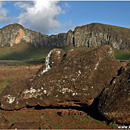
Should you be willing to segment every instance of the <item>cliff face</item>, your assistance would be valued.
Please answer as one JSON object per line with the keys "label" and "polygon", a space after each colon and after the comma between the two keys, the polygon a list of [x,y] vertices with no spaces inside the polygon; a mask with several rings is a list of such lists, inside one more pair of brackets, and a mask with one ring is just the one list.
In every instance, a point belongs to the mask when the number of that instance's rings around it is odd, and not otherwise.
{"label": "cliff face", "polygon": [[17,44],[23,41],[34,45],[37,47],[38,46],[42,46],[44,45],[57,47],[72,46],[78,47],[80,46],[95,47],[93,48],[103,45],[110,45],[115,48],[120,49],[126,49],[130,48],[130,29],[114,26],[101,24],[97,23],[94,23],[79,27],[77,27],[75,28],[74,32],[70,30],[69,29],[68,33],[61,33],[57,35],[52,35],[50,36],[42,34],[41,33],[29,30],[18,24],[12,24],[0,29],[0,47],[8,46],[12,46],[15,44]]}
{"label": "cliff face", "polygon": [[41,46],[45,45],[49,46],[62,47],[69,44],[70,40],[69,39],[67,43],[67,34],[65,33],[61,33],[57,35],[52,35],[50,36],[42,34],[39,32],[32,31],[28,29],[27,29],[22,26],[18,24],[12,24],[10,25],[9,25],[1,29],[0,30],[0,47],[8,46],[12,46],[19,43],[23,41],[24,42],[32,44],[37,47],[37,46]]}
{"label": "cliff face", "polygon": [[103,45],[110,45],[115,48],[119,49],[123,49],[128,48],[130,47],[130,29],[115,26],[107,25],[106,25],[94,23],[92,24],[91,24],[84,26],[80,27],[76,27],[76,28],[74,32],[75,46],[82,46],[95,47]]}

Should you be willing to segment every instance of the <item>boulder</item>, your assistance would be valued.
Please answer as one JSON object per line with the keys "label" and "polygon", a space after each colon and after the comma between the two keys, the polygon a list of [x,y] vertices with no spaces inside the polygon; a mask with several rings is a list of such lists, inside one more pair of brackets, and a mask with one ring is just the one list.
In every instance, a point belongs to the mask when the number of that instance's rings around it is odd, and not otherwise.
{"label": "boulder", "polygon": [[113,120],[117,122],[117,123],[128,124],[130,125],[130,63],[125,67],[120,69],[118,76],[112,80],[111,85],[105,88],[101,95],[99,99],[98,109],[100,112],[102,114],[107,118],[110,120]]}
{"label": "boulder", "polygon": [[[102,47],[89,51],[87,49],[81,50],[71,50],[66,54],[61,49],[60,51],[55,49],[50,51],[50,52],[46,58],[45,70],[41,70],[40,75],[35,77],[32,79],[28,79],[27,81],[19,83],[10,85],[0,94],[1,108],[8,110],[19,109],[20,109],[27,106],[43,106],[41,107],[55,106],[59,104],[57,103],[68,102],[76,102],[87,103],[87,101],[90,105],[95,97],[96,98],[107,85],[109,85],[113,77],[117,75],[117,71],[120,67],[120,62],[116,60],[115,61],[114,53],[112,47],[108,46],[102,46]],[[54,58],[54,63],[50,63],[51,56]],[[50,55],[53,54],[55,55]]]}

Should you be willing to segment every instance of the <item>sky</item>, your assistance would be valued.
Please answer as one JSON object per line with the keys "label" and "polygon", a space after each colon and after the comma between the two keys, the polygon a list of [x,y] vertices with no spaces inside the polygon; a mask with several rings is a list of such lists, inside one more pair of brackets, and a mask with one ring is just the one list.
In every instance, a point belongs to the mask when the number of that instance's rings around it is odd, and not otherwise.
{"label": "sky", "polygon": [[66,32],[71,29],[72,31],[76,26],[80,26],[92,23],[100,23],[119,26],[130,28],[130,1],[59,1],[61,0],[56,1],[40,0],[20,2],[21,1],[2,1],[0,0],[0,28],[4,27],[4,26],[9,24],[18,23],[29,29],[40,32],[44,34],[48,34],[48,35],[61,33]]}

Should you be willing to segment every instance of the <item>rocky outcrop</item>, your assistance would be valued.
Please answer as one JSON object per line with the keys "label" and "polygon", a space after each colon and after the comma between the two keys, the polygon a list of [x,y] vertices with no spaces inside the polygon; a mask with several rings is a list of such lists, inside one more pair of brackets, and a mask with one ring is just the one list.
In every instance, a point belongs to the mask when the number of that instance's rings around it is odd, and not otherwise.
{"label": "rocky outcrop", "polygon": [[113,77],[117,75],[117,71],[120,67],[120,62],[116,61],[114,57],[114,53],[112,47],[108,46],[103,46],[99,48],[89,51],[87,49],[81,50],[70,50],[66,55],[63,50],[59,49],[55,49],[50,51],[46,58],[46,62],[44,66],[38,74],[31,79],[26,80],[28,81],[23,81],[9,85],[0,95],[1,108],[7,110],[20,109],[27,106],[41,106],[45,107],[50,106],[57,106],[61,103],[66,102],[71,102],[78,103],[76,102],[84,103],[90,105],[93,101],[93,99],[97,97],[105,87],[109,84]]}
{"label": "rocky outcrop", "polygon": [[43,45],[58,47],[62,47],[67,45],[68,44],[70,44],[68,40],[68,43],[67,42],[67,34],[65,33],[61,33],[57,35],[52,35],[50,36],[42,34],[39,32],[32,31],[28,29],[27,29],[22,26],[18,24],[12,24],[10,25],[9,25],[1,29],[0,30],[0,47],[8,46],[12,46],[19,43],[23,42],[32,44],[37,47],[40,46],[45,46]]}
{"label": "rocky outcrop", "polygon": [[113,120],[117,122],[117,123],[128,124],[130,125],[130,63],[125,67],[120,69],[119,74],[116,78],[113,78],[113,79],[110,86],[106,87],[102,94],[101,94],[98,106],[99,111],[107,118],[110,120]]}
{"label": "rocky outcrop", "polygon": [[75,46],[82,46],[93,47],[97,47],[103,45],[110,45],[115,48],[120,49],[129,48],[130,46],[130,39],[129,37],[130,33],[130,29],[114,26],[100,24],[94,23],[91,24],[79,27],[76,27],[75,31],[74,32],[75,42]]}
{"label": "rocky outcrop", "polygon": [[44,46],[44,45],[56,47],[72,46],[76,47],[83,46],[91,47],[93,48],[98,47],[104,45],[110,45],[115,48],[120,49],[126,49],[130,48],[130,39],[129,37],[130,33],[130,29],[114,26],[96,23],[92,23],[84,26],[78,27],[76,27],[74,31],[69,30],[67,33],[61,33],[57,35],[52,35],[50,36],[42,34],[39,32],[32,31],[28,29],[27,29],[22,26],[18,24],[12,24],[0,29],[0,47],[8,46],[12,46],[15,44],[17,44],[23,41],[24,42],[32,44],[36,46]]}

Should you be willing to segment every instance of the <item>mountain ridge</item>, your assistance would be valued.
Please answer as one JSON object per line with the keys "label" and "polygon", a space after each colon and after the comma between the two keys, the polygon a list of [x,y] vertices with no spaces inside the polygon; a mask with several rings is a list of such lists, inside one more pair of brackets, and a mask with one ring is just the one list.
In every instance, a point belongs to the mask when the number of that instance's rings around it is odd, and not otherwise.
{"label": "mountain ridge", "polygon": [[42,46],[61,47],[61,48],[65,46],[72,46],[76,47],[85,46],[94,48],[97,47],[104,45],[110,45],[114,48],[119,49],[129,49],[130,47],[130,29],[127,28],[110,25],[98,23],[93,23],[81,26],[77,26],[74,31],[70,30],[66,33],[60,33],[56,35],[52,35],[50,36],[28,29],[17,23],[15,23],[6,26],[0,29],[0,47],[11,46],[23,42],[31,44],[35,46],[35,47]]}

